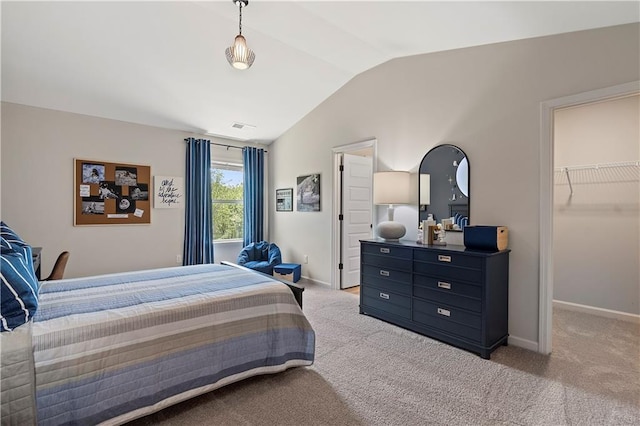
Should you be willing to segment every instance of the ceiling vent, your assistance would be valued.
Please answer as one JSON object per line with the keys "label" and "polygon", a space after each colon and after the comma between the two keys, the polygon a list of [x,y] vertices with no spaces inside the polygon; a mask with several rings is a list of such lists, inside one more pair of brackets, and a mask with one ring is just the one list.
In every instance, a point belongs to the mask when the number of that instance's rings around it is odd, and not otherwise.
{"label": "ceiling vent", "polygon": [[231,127],[237,129],[243,130],[244,129],[249,129],[249,130],[257,128],[256,127],[256,126],[248,124],[242,123],[234,122]]}

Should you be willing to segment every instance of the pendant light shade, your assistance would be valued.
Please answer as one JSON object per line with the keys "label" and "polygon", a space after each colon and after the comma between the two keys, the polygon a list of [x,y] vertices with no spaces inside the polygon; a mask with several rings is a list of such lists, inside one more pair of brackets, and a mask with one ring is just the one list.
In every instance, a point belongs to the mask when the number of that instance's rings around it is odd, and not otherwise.
{"label": "pendant light shade", "polygon": [[247,69],[252,65],[255,59],[255,55],[253,51],[247,47],[246,40],[242,35],[237,35],[232,46],[228,47],[225,52],[228,61],[235,69]]}
{"label": "pendant light shade", "polygon": [[231,0],[235,4],[239,6],[239,33],[235,38],[233,45],[225,49],[226,57],[231,66],[237,69],[248,69],[253,63],[255,59],[255,54],[247,45],[246,40],[242,35],[242,8],[248,5],[248,0]]}

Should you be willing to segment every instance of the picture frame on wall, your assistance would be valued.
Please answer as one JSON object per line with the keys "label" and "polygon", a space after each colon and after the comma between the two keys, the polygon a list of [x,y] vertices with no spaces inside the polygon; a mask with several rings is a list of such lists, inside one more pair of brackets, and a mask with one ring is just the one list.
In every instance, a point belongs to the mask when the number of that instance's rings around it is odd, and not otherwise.
{"label": "picture frame on wall", "polygon": [[154,208],[182,208],[184,199],[184,180],[182,177],[168,176],[160,176],[156,175],[154,178]]}
{"label": "picture frame on wall", "polygon": [[293,188],[285,188],[283,189],[276,189],[276,211],[282,212],[283,211],[293,211]]}
{"label": "picture frame on wall", "polygon": [[320,203],[321,199],[320,194],[320,174],[309,174],[311,175],[299,176],[297,178],[296,196],[297,202],[297,211],[306,212],[313,212],[320,211]]}

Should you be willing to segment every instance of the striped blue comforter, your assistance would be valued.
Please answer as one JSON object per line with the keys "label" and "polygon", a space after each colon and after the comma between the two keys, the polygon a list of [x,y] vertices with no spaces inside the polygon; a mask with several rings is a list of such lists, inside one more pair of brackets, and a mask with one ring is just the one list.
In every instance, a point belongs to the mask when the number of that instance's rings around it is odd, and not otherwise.
{"label": "striped blue comforter", "polygon": [[35,363],[38,424],[46,425],[69,424],[120,424],[197,395],[254,375],[279,372],[291,367],[313,364],[316,336],[287,286],[262,275],[224,265],[198,265],[46,282],[42,286],[32,331]]}

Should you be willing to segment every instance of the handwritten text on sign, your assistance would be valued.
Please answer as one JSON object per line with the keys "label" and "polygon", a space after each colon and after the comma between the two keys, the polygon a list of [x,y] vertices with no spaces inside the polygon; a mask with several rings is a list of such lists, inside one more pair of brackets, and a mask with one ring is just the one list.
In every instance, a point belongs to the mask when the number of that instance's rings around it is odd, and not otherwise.
{"label": "handwritten text on sign", "polygon": [[154,179],[155,188],[154,197],[154,208],[178,208],[182,206],[182,200],[184,193],[183,178],[178,177],[160,176],[155,176]]}

